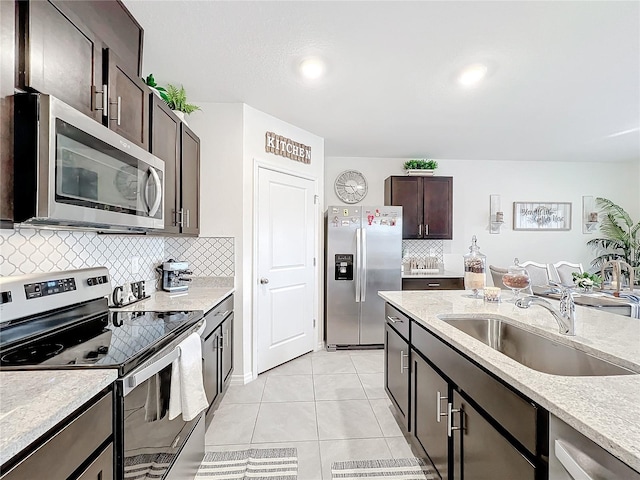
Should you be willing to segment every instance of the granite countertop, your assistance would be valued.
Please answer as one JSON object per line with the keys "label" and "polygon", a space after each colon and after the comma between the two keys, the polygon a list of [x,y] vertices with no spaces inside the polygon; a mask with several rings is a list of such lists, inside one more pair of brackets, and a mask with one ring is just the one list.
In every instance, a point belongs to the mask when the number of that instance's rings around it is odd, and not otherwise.
{"label": "granite countertop", "polygon": [[173,292],[157,291],[151,294],[149,298],[119,309],[111,309],[119,311],[160,311],[183,310],[202,310],[205,314],[210,310],[235,291],[232,283],[215,281],[214,277],[208,282],[205,278],[194,279],[187,292]]}
{"label": "granite countertop", "polygon": [[559,334],[556,322],[546,310],[534,306],[526,310],[518,308],[513,303],[485,304],[482,299],[465,298],[462,291],[399,291],[395,292],[378,292],[381,297],[407,314],[485,368],[511,385],[636,470],[640,470],[640,375],[603,376],[599,377],[560,376],[542,373],[526,367],[439,319],[439,315],[461,314],[471,316],[489,314],[500,316],[523,328],[616,363],[636,372],[640,372],[640,320],[584,307],[576,307],[576,336],[572,337]]}
{"label": "granite countertop", "polygon": [[430,273],[402,273],[402,278],[462,278],[465,276],[461,273],[457,273],[445,270],[440,272]]}
{"label": "granite countertop", "polygon": [[97,369],[95,370],[58,370],[36,371],[0,371],[0,465],[4,465],[9,460],[44,434],[106,387],[117,379],[117,369]]}

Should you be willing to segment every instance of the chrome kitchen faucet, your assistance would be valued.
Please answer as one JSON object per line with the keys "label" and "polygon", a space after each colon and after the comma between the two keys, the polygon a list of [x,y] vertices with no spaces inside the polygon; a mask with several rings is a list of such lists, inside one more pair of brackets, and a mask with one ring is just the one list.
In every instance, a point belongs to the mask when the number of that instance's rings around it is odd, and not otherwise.
{"label": "chrome kitchen faucet", "polygon": [[572,291],[567,287],[560,285],[556,285],[560,290],[561,294],[559,310],[556,310],[547,300],[534,296],[527,296],[516,301],[516,306],[524,309],[529,308],[532,304],[541,306],[550,312],[558,324],[560,334],[575,336],[575,304]]}

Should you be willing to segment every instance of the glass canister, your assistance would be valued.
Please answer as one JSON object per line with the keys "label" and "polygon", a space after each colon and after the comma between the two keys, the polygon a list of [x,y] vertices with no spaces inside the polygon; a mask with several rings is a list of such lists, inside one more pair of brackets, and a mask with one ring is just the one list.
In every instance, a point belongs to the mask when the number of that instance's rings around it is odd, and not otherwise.
{"label": "glass canister", "polygon": [[504,285],[512,290],[513,296],[509,301],[513,301],[514,302],[520,298],[520,294],[522,290],[528,288],[530,285],[530,278],[528,272],[524,267],[520,266],[518,258],[514,258],[514,265],[508,267],[508,272],[502,276],[502,280]]}
{"label": "glass canister", "polygon": [[477,245],[477,238],[474,234],[472,238],[472,245],[469,247],[470,253],[464,255],[464,284],[466,290],[472,290],[471,298],[482,298],[479,291],[485,287],[486,281],[486,256],[480,252],[479,248]]}

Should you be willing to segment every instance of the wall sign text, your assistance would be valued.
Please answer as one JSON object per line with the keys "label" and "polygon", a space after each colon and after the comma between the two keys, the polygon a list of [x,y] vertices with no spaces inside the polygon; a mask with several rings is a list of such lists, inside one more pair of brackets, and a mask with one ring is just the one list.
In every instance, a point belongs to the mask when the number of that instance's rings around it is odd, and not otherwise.
{"label": "wall sign text", "polygon": [[278,135],[273,132],[266,132],[265,139],[265,151],[277,155],[296,161],[307,164],[311,164],[311,147],[305,145],[294,141],[288,138]]}

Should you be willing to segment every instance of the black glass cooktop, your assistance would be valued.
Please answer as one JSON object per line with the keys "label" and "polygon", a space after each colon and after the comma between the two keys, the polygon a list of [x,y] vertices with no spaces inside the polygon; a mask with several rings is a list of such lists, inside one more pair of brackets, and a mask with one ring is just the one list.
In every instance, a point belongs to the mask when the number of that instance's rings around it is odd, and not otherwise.
{"label": "black glass cooktop", "polygon": [[118,368],[121,376],[132,370],[202,319],[202,311],[147,312],[111,312],[105,309],[105,304],[101,302],[76,307],[37,318],[28,319],[0,326],[0,367],[5,369],[84,368]]}

